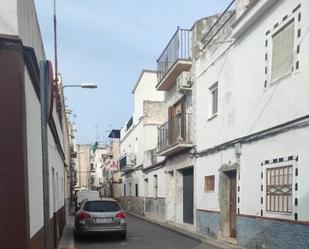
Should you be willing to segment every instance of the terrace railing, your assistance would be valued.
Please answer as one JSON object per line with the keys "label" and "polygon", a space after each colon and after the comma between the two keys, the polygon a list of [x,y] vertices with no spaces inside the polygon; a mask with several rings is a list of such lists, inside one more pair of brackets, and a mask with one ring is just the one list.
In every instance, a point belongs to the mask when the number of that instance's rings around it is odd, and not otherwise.
{"label": "terrace railing", "polygon": [[179,59],[190,60],[192,59],[191,40],[191,30],[184,29],[180,29],[178,28],[174,35],[171,39],[166,47],[160,56],[157,61],[157,69],[158,83],[162,80],[172,67]]}
{"label": "terrace railing", "polygon": [[158,129],[158,153],[159,153],[171,147],[180,143],[192,143],[191,138],[191,114],[187,114],[185,113],[183,114],[178,114],[174,117],[170,119]]}

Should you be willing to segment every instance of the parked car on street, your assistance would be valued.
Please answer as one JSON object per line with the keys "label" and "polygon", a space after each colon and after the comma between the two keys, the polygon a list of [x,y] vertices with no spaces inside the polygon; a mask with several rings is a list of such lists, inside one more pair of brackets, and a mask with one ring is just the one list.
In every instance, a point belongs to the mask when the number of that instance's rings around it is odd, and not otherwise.
{"label": "parked car on street", "polygon": [[97,191],[83,190],[79,190],[81,191],[76,192],[75,200],[75,204],[76,210],[78,210],[82,201],[86,199],[89,200],[98,200],[100,197],[100,193]]}
{"label": "parked car on street", "polygon": [[104,198],[100,200],[84,200],[81,204],[79,209],[75,215],[75,228],[74,235],[77,239],[79,235],[86,234],[94,233],[111,234],[119,234],[121,239],[126,239],[126,215],[119,205],[114,199],[108,198]]}

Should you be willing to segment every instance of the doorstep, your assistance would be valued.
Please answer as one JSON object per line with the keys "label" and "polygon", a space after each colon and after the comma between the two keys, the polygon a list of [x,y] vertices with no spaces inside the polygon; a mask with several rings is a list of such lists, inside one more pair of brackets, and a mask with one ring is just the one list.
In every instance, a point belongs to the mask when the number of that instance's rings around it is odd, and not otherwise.
{"label": "doorstep", "polygon": [[231,240],[221,239],[216,239],[205,235],[205,236],[192,231],[192,229],[183,229],[183,226],[180,227],[180,225],[175,223],[165,222],[159,221],[132,213],[130,212],[125,212],[133,216],[144,220],[157,225],[180,234],[187,237],[199,242],[203,243],[206,245],[216,249],[241,249],[241,247],[237,246],[235,243],[236,240],[230,241]]}

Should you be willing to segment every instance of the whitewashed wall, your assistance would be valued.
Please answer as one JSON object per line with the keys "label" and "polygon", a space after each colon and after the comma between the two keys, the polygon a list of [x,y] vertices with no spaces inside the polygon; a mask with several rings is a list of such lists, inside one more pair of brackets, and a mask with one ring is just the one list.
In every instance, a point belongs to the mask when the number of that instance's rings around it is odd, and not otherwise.
{"label": "whitewashed wall", "polygon": [[164,97],[164,92],[157,91],[156,92],[155,87],[157,83],[157,74],[154,72],[147,71],[143,71],[141,77],[135,90],[133,93],[134,95],[134,118],[136,123],[139,119],[139,118],[143,116],[143,104],[144,100],[157,101],[163,101]]}
{"label": "whitewashed wall", "polygon": [[18,29],[17,6],[17,0],[1,0],[0,11],[1,20],[0,25],[0,34],[15,35],[19,34],[18,33]]}
{"label": "whitewashed wall", "polygon": [[[57,212],[60,208],[64,206],[64,187],[63,183],[64,179],[64,163],[59,153],[55,143],[51,132],[49,128],[48,130],[48,142],[49,176],[49,193],[50,199],[49,197],[50,205],[50,218],[54,217],[53,216],[53,212]],[[55,175],[55,184],[53,187],[52,169],[54,169]],[[58,180],[57,182],[56,176],[58,173]]]}
{"label": "whitewashed wall", "polygon": [[41,133],[41,110],[40,103],[37,97],[27,71],[25,68],[25,86],[26,108],[26,116],[27,138],[27,149],[28,171],[28,179],[29,199],[30,233],[30,237],[40,230],[43,225],[43,192],[42,169],[42,156]]}
{"label": "whitewashed wall", "polygon": [[[148,173],[144,175],[144,179],[148,179],[148,194],[144,196],[154,198],[155,196],[154,179],[154,175],[157,175],[158,187],[158,198],[165,198],[166,196],[166,176],[164,168],[160,168],[162,169],[155,170]],[[144,185],[144,192],[145,190],[145,183]]]}
{"label": "whitewashed wall", "polygon": [[[216,54],[212,58],[202,57],[197,63],[197,132],[199,135],[197,141],[197,150],[211,147],[231,139],[247,135],[288,121],[308,114],[309,99],[308,96],[309,91],[306,81],[308,77],[309,62],[307,56],[309,50],[307,45],[309,37],[305,35],[309,27],[308,10],[308,2],[296,0],[285,0],[279,2],[257,22],[239,39],[231,50],[217,60]],[[302,34],[304,35],[301,47],[300,62],[300,70],[277,84],[264,90],[264,84],[265,76],[264,72],[265,64],[265,34],[267,30],[271,28],[286,15],[290,13],[301,1],[302,5]],[[213,120],[207,120],[210,116],[209,112],[210,100],[209,87],[218,81],[219,94],[218,115]],[[223,45],[222,50],[229,45]],[[214,66],[209,66],[215,61]],[[217,55],[222,54],[218,50]]]}
{"label": "whitewashed wall", "polygon": [[[309,97],[309,89],[308,85],[309,71],[309,39],[308,35],[309,25],[309,2],[298,0],[277,1],[275,5],[257,21],[255,21],[243,35],[239,37],[234,46],[227,53],[221,54],[231,43],[223,44],[209,59],[209,55],[201,57],[197,64],[197,96],[196,100],[197,106],[197,151],[212,147],[236,138],[240,137],[272,127],[303,116],[308,115]],[[261,162],[270,159],[298,155],[299,159],[298,165],[299,169],[299,203],[298,212],[300,220],[308,220],[309,213],[305,206],[308,202],[309,184],[305,179],[308,174],[308,158],[307,154],[309,145],[308,140],[304,139],[308,134],[308,128],[295,130],[250,144],[243,145],[240,161],[240,183],[240,213],[254,215],[258,215],[261,209],[260,197],[261,173]],[[301,21],[300,25],[302,35],[300,39],[301,46],[299,55],[300,69],[271,87],[264,88],[265,72],[265,33],[270,29],[286,15],[291,15],[294,8],[301,3]],[[233,148],[201,158],[196,159],[197,198],[196,205],[198,209],[219,210],[218,195],[218,170],[222,164],[236,162]],[[218,81],[219,94],[218,115],[209,121],[210,99],[209,87]],[[214,193],[204,193],[204,176],[215,174],[216,182]],[[271,214],[272,217],[284,217]],[[267,1],[261,0],[261,4]]]}

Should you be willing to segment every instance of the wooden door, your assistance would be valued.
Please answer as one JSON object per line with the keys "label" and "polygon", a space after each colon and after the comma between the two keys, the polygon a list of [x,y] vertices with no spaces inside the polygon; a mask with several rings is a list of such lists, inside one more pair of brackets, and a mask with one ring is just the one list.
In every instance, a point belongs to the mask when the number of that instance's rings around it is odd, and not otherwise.
{"label": "wooden door", "polygon": [[236,192],[237,188],[236,179],[236,171],[234,171],[229,175],[230,183],[230,236],[234,238],[236,238]]}

